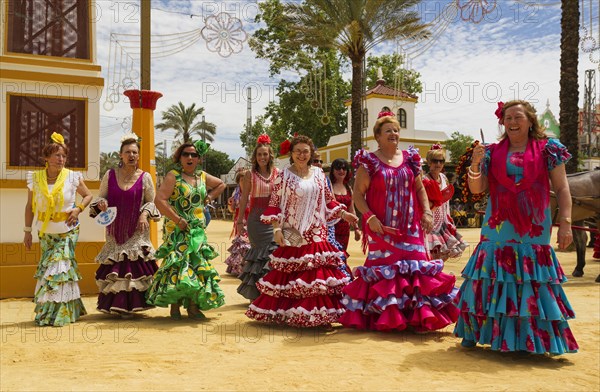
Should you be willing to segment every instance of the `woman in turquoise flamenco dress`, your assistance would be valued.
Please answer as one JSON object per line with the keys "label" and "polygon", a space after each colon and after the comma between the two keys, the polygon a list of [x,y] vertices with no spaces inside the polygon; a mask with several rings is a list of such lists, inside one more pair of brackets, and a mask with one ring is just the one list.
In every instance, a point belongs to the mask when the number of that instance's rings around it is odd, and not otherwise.
{"label": "woman in turquoise flamenco dress", "polygon": [[462,346],[471,347],[478,343],[491,346],[492,350],[505,352],[514,351],[556,355],[575,352],[579,348],[567,321],[576,317],[561,285],[567,280],[550,242],[552,222],[549,205],[550,183],[558,198],[560,223],[557,235],[559,248],[564,249],[572,242],[571,221],[571,199],[564,165],[570,158],[568,151],[558,140],[546,138],[538,123],[534,108],[527,101],[511,101],[504,104],[500,103],[496,114],[505,131],[498,143],[487,146],[479,144],[474,147],[468,178],[469,189],[474,193],[480,193],[489,188],[489,198],[481,232],[480,241],[462,273],[464,280],[457,298],[457,305],[461,312],[454,331],[455,335],[462,338]]}
{"label": "woman in turquoise flamenco dress", "polygon": [[[224,302],[224,295],[218,284],[220,278],[210,261],[219,255],[215,249],[207,243],[207,238],[205,233],[206,221],[204,210],[206,205],[211,202],[223,192],[225,185],[221,180],[202,171],[197,171],[201,158],[208,149],[208,144],[198,140],[195,144],[185,143],[178,148],[174,155],[174,161],[180,164],[182,170],[173,170],[168,173],[155,198],[155,203],[159,210],[166,218],[164,229],[163,243],[156,252],[156,259],[163,259],[161,266],[155,275],[153,283],[147,292],[147,303],[162,307],[171,306],[170,314],[173,319],[181,319],[180,305],[186,308],[190,318],[205,319],[202,311],[222,306]],[[207,187],[211,189],[208,193]]]}

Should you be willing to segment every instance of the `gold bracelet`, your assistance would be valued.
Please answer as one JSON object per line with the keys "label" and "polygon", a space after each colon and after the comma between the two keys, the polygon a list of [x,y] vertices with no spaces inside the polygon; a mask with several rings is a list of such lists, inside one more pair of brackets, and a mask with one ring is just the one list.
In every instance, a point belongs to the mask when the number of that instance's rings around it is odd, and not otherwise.
{"label": "gold bracelet", "polygon": [[23,228],[23,231],[27,233],[31,233],[32,231],[32,227],[27,227],[27,226]]}
{"label": "gold bracelet", "polygon": [[82,203],[78,204],[77,203],[76,208],[79,208],[82,213],[86,207],[82,204],[80,204]]}
{"label": "gold bracelet", "polygon": [[283,230],[279,227],[275,228],[273,230],[274,235],[277,231],[281,231]]}

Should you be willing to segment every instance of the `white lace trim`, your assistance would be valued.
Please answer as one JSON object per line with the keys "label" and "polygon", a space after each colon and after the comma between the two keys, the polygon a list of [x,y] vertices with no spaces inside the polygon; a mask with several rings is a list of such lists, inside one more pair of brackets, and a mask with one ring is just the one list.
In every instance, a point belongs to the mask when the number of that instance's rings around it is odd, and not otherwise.
{"label": "white lace trim", "polygon": [[59,286],[57,290],[51,291],[46,291],[42,296],[36,296],[41,287],[47,284],[45,279],[39,279],[36,284],[35,292],[36,294],[35,301],[36,303],[57,302],[55,303],[67,302],[81,298],[79,286],[77,282],[67,282]]}
{"label": "white lace trim", "polygon": [[310,263],[316,259],[319,260],[325,260],[329,258],[335,257],[340,258],[343,256],[343,253],[338,251],[339,252],[325,252],[313,254],[306,254],[298,258],[292,257],[287,258],[285,257],[278,257],[271,255],[271,260],[275,262],[280,262],[301,263],[306,263],[308,258],[308,263]]}
{"label": "white lace trim", "polygon": [[140,292],[144,292],[149,288],[152,283],[153,277],[151,276],[146,276],[136,280],[128,279],[111,279],[111,274],[107,275],[107,280],[96,280],[96,283],[101,293],[106,294],[113,293],[117,293],[125,291],[129,292],[135,289]]}
{"label": "white lace trim", "polygon": [[51,263],[44,272],[43,277],[45,279],[50,276],[52,276],[57,275],[62,273],[66,273],[72,268],[72,264],[70,260],[59,260],[61,261],[53,262]]}
{"label": "white lace trim", "polygon": [[281,291],[285,291],[293,289],[298,286],[302,286],[307,288],[311,288],[320,285],[319,290],[327,291],[325,286],[331,287],[335,287],[346,284],[350,281],[350,277],[346,277],[340,280],[336,278],[330,277],[325,280],[321,279],[317,279],[311,282],[307,282],[301,279],[297,279],[292,281],[285,285],[275,284],[275,285],[267,281],[265,281],[263,277],[259,281],[259,283],[271,289]]}
{"label": "white lace trim", "polygon": [[[99,263],[111,265],[117,262],[125,261],[125,257],[132,261],[138,260],[140,257],[145,261],[155,260],[154,259],[155,250],[150,241],[148,232],[142,232],[138,230],[134,234],[128,241],[123,244],[117,244],[113,236],[107,234],[105,244],[94,260]],[[149,253],[145,256],[142,247],[146,247]]]}
{"label": "white lace trim", "polygon": [[326,316],[331,314],[335,314],[340,315],[344,313],[346,309],[338,309],[322,307],[318,309],[314,308],[311,310],[304,309],[303,307],[291,308],[287,310],[279,309],[276,310],[264,309],[257,307],[253,304],[249,305],[249,309],[258,313],[273,316],[277,316],[281,315],[287,318],[290,318],[296,315],[313,316],[319,315],[322,316]]}

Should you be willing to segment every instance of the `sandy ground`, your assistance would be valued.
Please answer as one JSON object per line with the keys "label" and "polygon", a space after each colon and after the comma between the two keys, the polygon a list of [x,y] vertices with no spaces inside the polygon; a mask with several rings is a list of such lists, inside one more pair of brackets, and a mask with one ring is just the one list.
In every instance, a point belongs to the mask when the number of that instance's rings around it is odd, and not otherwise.
{"label": "sandy ground", "polygon": [[[222,278],[222,287],[226,294],[226,306],[207,312],[208,319],[202,322],[185,318],[178,321],[170,320],[167,309],[153,309],[131,320],[121,320],[95,311],[95,297],[83,298],[89,314],[73,325],[60,328],[37,328],[33,322],[33,305],[29,299],[0,300],[1,331],[0,386],[1,391],[31,390],[211,390],[277,391],[290,390],[324,391],[438,390],[485,391],[523,390],[536,391],[548,390],[598,391],[600,387],[599,371],[600,365],[600,285],[593,281],[600,271],[600,263],[593,261],[589,250],[585,277],[572,278],[564,287],[577,316],[570,324],[580,347],[580,353],[553,357],[514,353],[502,354],[481,348],[463,349],[452,333],[453,326],[431,334],[361,332],[337,327],[331,334],[315,329],[300,330],[250,322],[243,314],[249,303],[236,293],[237,279],[224,273],[231,222],[213,221],[208,231],[209,240],[221,249],[221,255],[214,263]],[[461,260],[448,262],[444,271],[459,275],[479,235],[479,229],[462,229],[462,233],[472,245]],[[575,253],[558,253],[565,271],[570,274],[575,264]],[[351,266],[360,265],[363,260],[358,243],[351,242]]]}

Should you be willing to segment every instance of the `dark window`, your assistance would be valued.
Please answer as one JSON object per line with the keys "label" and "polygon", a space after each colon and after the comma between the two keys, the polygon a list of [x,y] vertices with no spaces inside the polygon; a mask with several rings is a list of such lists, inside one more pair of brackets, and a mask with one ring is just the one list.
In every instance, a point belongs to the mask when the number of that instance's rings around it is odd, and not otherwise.
{"label": "dark window", "polygon": [[398,120],[401,128],[407,128],[407,115],[406,110],[402,109],[399,109],[397,113]]}
{"label": "dark window", "polygon": [[50,135],[54,132],[60,133],[64,138],[66,143],[70,150],[66,166],[70,168],[86,168],[86,100],[52,98],[33,96],[9,95],[9,111],[10,115],[9,136],[9,166],[16,167],[38,167],[43,164],[41,153],[42,149],[50,140]]}
{"label": "dark window", "polygon": [[85,59],[90,59],[89,44],[89,5],[87,0],[10,0],[8,4],[8,52]]}

